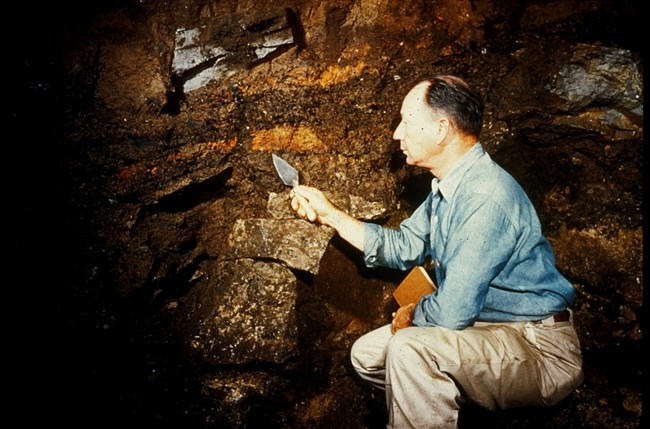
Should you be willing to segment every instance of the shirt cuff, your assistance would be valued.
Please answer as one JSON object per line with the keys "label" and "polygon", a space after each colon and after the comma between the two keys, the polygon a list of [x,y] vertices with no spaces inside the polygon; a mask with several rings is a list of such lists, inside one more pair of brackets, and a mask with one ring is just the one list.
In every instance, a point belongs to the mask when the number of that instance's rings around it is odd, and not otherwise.
{"label": "shirt cuff", "polygon": [[375,266],[377,263],[377,256],[382,243],[383,236],[381,233],[381,226],[373,223],[365,223],[364,226],[365,229],[364,234],[364,259],[366,266],[371,267]]}
{"label": "shirt cuff", "polygon": [[413,319],[412,322],[414,326],[432,326],[432,324],[427,321],[426,314],[422,307],[422,299],[416,305],[413,315]]}

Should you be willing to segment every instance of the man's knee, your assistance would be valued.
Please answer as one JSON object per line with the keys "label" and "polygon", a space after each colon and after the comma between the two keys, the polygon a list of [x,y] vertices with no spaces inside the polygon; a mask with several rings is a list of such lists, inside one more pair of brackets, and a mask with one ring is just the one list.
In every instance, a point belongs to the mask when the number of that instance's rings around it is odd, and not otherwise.
{"label": "man's knee", "polygon": [[361,357],[363,354],[362,347],[357,340],[352,346],[350,352],[350,358],[353,368],[358,372],[365,369],[364,366],[364,361]]}
{"label": "man's knee", "polygon": [[418,355],[419,353],[417,349],[417,340],[412,337],[408,331],[412,328],[405,328],[396,332],[387,343],[386,353],[387,355],[386,359],[389,360],[396,359],[401,361]]}

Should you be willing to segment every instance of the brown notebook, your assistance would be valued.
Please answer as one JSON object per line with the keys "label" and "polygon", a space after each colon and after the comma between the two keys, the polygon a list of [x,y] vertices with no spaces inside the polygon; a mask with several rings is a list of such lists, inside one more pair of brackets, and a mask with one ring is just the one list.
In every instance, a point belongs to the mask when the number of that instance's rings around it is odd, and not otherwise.
{"label": "brown notebook", "polygon": [[394,297],[400,306],[403,306],[412,303],[417,303],[422,296],[432,293],[436,290],[435,284],[434,283],[425,269],[421,266],[415,266],[410,272],[393,292]]}

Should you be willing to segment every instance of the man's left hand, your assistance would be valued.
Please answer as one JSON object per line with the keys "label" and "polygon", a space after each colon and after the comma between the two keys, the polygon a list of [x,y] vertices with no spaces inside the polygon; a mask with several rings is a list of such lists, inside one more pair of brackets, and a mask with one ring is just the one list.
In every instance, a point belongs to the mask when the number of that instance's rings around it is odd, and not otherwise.
{"label": "man's left hand", "polygon": [[413,321],[413,314],[415,310],[415,304],[412,303],[405,306],[400,307],[397,311],[392,314],[393,318],[392,323],[392,333],[394,333],[401,329],[411,326],[413,326],[412,319]]}

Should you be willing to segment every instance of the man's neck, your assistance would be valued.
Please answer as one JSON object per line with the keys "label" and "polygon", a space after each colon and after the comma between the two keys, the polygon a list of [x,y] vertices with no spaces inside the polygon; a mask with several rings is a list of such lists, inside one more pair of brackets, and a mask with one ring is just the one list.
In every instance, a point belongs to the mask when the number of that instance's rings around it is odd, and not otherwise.
{"label": "man's neck", "polygon": [[435,161],[435,166],[429,170],[434,176],[441,180],[449,173],[458,162],[474,145],[478,140],[472,136],[464,136],[456,135],[454,139],[448,142],[443,143],[445,147],[439,158]]}

